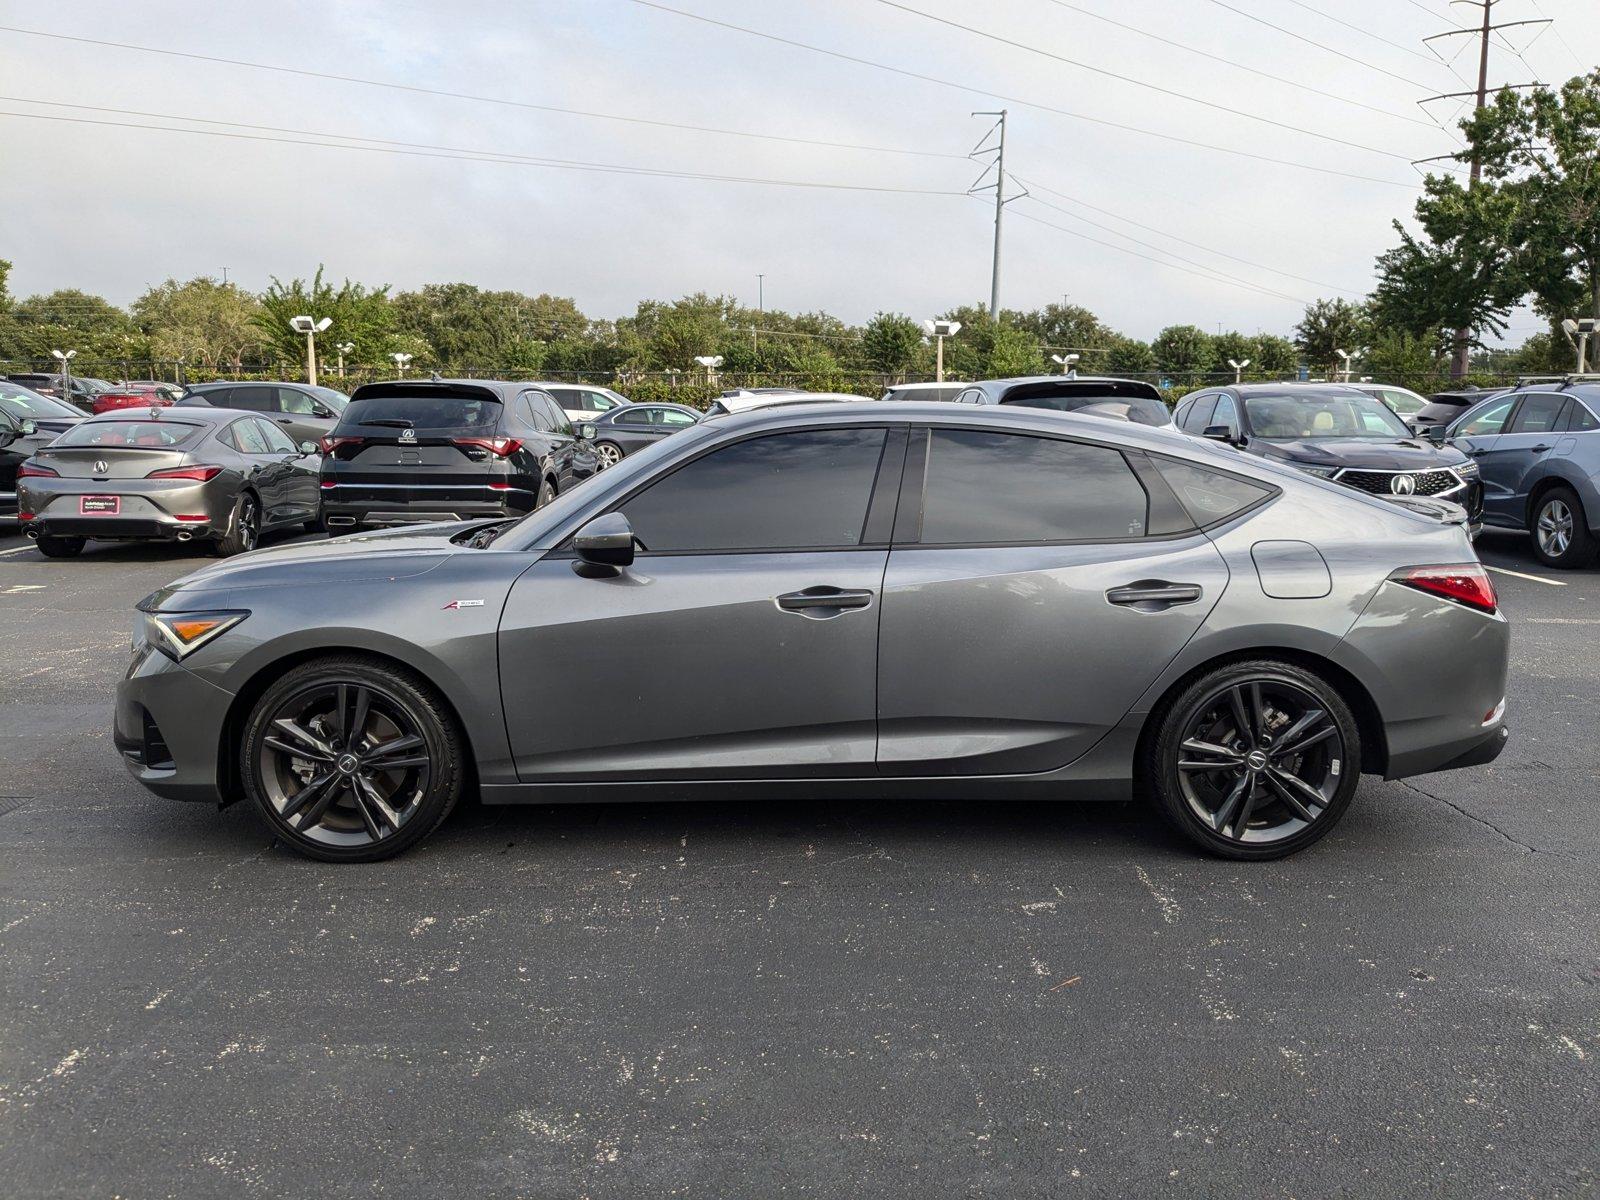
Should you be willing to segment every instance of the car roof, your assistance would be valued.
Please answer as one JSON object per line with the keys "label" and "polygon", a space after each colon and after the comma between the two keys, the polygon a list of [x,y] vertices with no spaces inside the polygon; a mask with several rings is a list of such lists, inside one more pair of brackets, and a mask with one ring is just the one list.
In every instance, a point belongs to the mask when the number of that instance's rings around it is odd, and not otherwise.
{"label": "car roof", "polygon": [[886,385],[885,391],[907,391],[958,388],[963,388],[971,385],[966,382],[954,380],[948,380],[941,382],[917,382]]}
{"label": "car roof", "polygon": [[877,402],[874,398],[844,393],[778,392],[747,393],[719,396],[713,403],[720,405],[728,413],[739,413],[759,409],[801,404]]}
{"label": "car roof", "polygon": [[392,398],[412,396],[435,398],[442,396],[480,397],[487,391],[503,402],[527,390],[543,390],[546,385],[537,382],[460,378],[426,378],[379,381],[358,386],[351,394],[351,401],[375,398]]}
{"label": "car roof", "polygon": [[1120,377],[1055,374],[981,380],[966,385],[998,399],[1017,389],[1049,387],[1058,394],[1099,393],[1111,396],[1137,396],[1161,401],[1160,390],[1148,382]]}

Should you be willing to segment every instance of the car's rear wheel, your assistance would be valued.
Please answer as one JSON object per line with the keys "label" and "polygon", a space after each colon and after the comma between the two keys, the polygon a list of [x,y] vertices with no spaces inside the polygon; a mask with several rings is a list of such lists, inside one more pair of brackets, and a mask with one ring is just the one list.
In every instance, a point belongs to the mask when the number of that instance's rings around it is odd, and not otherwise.
{"label": "car's rear wheel", "polygon": [[1535,506],[1530,524],[1535,555],[1544,565],[1562,569],[1573,569],[1588,566],[1594,561],[1596,549],[1595,542],[1588,529],[1581,501],[1571,489],[1557,486],[1542,495]]}
{"label": "car's rear wheel", "polygon": [[78,556],[86,546],[86,539],[81,537],[41,535],[35,543],[40,553],[47,558],[66,558]]}
{"label": "car's rear wheel", "polygon": [[601,441],[596,446],[596,452],[599,459],[601,470],[619,464],[623,457],[623,452],[617,444],[606,441]]}
{"label": "car's rear wheel", "polygon": [[412,846],[435,830],[459,800],[465,767],[462,742],[453,719],[437,693],[422,678],[382,662],[358,657],[329,657],[297,666],[272,685],[251,710],[241,741],[240,760],[244,789],[275,833],[297,851],[325,861],[362,862],[386,859]]}
{"label": "car's rear wheel", "polygon": [[262,518],[259,500],[252,492],[242,490],[236,501],[227,533],[214,543],[214,553],[220,557],[229,557],[255,549],[259,542]]}
{"label": "car's rear wheel", "polygon": [[541,483],[537,496],[536,508],[542,508],[556,497],[556,491],[553,482],[546,477]]}
{"label": "car's rear wheel", "polygon": [[1271,659],[1230,664],[1195,680],[1152,717],[1160,722],[1157,735],[1147,743],[1140,769],[1165,815],[1187,836],[1212,853],[1236,859],[1272,859],[1300,851],[1329,833],[1348,809],[1359,781],[1361,760],[1360,731],[1348,705],[1326,680],[1300,667]]}

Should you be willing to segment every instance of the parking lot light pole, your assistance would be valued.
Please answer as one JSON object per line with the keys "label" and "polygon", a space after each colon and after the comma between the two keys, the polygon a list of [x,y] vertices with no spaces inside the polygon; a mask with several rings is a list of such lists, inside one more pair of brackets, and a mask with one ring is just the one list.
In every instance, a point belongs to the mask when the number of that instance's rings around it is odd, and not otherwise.
{"label": "parking lot light pole", "polygon": [[722,365],[724,361],[723,356],[697,356],[694,361],[706,370],[706,378],[708,385],[714,381],[716,369]]}
{"label": "parking lot light pole", "polygon": [[331,318],[324,317],[320,321],[308,315],[301,315],[290,318],[289,325],[293,331],[306,335],[306,357],[308,384],[316,387],[317,381],[315,346],[315,335],[329,329],[332,323]]}
{"label": "parking lot light pole", "polygon": [[348,342],[344,342],[336,345],[336,349],[338,356],[337,368],[339,376],[342,380],[345,376],[345,355],[353,351],[355,344]]}
{"label": "parking lot light pole", "polygon": [[1342,361],[1343,365],[1341,372],[1343,382],[1348,383],[1351,375],[1351,370],[1352,354],[1342,349],[1336,348],[1334,352]]}
{"label": "parking lot light pole", "polygon": [[395,362],[398,374],[401,378],[405,377],[407,367],[412,360],[414,355],[402,352],[395,352],[390,354],[391,359]]}
{"label": "parking lot light pole", "polygon": [[1241,361],[1229,359],[1227,364],[1235,370],[1235,383],[1237,384],[1241,381],[1242,375],[1242,371],[1245,367],[1249,366],[1252,360],[1247,358]]}
{"label": "parking lot light pole", "polygon": [[59,350],[52,350],[52,356],[61,362],[61,400],[65,403],[70,403],[70,360],[77,354],[76,350],[63,351]]}
{"label": "parking lot light pole", "polygon": [[922,323],[925,332],[936,340],[936,382],[943,383],[943,342],[945,338],[956,335],[962,327],[961,322],[944,320],[926,319]]}
{"label": "parking lot light pole", "polygon": [[1600,331],[1600,319],[1592,318],[1568,319],[1561,321],[1561,328],[1575,349],[1577,356],[1577,374],[1584,374],[1588,372],[1588,350],[1591,337]]}
{"label": "parking lot light pole", "polygon": [[1076,365],[1080,360],[1080,355],[1076,353],[1066,354],[1051,354],[1051,360],[1061,366],[1063,375],[1070,377],[1076,377]]}

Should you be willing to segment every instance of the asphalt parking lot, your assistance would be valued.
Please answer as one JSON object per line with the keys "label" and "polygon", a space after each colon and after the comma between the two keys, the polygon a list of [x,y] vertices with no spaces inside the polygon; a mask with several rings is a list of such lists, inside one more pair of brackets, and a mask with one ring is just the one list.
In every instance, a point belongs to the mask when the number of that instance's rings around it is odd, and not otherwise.
{"label": "asphalt parking lot", "polygon": [[1600,1165],[1600,571],[1555,575],[1536,566],[1519,538],[1489,534],[1480,548],[1494,576],[1515,631],[1508,750],[1494,766],[1399,783],[1366,782],[1342,827],[1302,857],[1255,866],[1199,858],[1137,806],[795,803],[464,810],[432,842],[389,864],[335,869],[278,849],[245,804],[219,812],[155,799],[128,779],[109,741],[112,689],[123,670],[134,602],[205,561],[197,551],[92,545],[80,560],[48,561],[12,535],[0,536],[0,1181],[4,1196],[1150,1196],[1570,1196],[1592,1192]]}

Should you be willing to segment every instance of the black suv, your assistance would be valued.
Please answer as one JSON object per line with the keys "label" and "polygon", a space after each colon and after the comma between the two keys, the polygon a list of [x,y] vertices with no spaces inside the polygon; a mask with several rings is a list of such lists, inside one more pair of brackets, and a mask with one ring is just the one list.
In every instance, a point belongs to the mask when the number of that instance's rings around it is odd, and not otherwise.
{"label": "black suv", "polygon": [[549,394],[527,383],[458,379],[454,380],[405,380],[368,384],[356,389],[333,431],[324,438],[321,474],[322,517],[331,534],[349,533],[366,526],[520,516],[594,475],[600,464],[591,441],[576,431]]}
{"label": "black suv", "polygon": [[1427,497],[1454,502],[1464,508],[1474,537],[1482,521],[1483,489],[1477,465],[1458,449],[1433,444],[1415,435],[1388,406],[1354,388],[1343,385],[1272,383],[1213,387],[1185,396],[1176,407],[1173,418],[1180,432],[1224,441],[1246,452],[1294,466],[1309,473],[1377,496],[1404,501],[1411,497]]}

